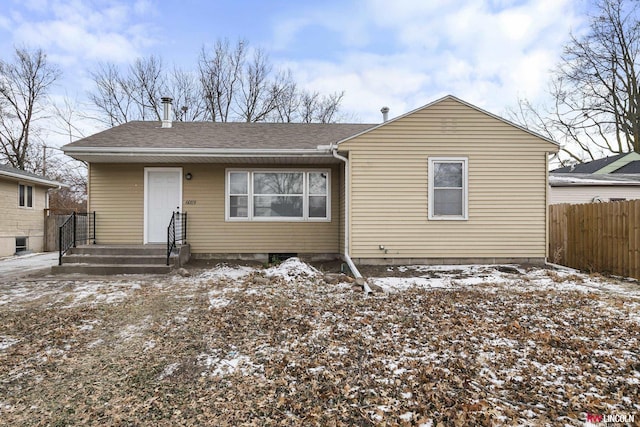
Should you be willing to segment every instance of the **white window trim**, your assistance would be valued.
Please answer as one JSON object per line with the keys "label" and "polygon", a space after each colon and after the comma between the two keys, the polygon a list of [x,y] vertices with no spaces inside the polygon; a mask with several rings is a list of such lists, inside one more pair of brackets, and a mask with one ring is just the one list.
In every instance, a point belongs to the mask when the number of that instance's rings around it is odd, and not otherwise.
{"label": "white window trim", "polygon": [[[26,183],[22,182],[18,182],[18,188],[17,199],[18,208],[23,209],[34,209],[35,201],[35,187],[31,184]],[[25,204],[20,206],[20,186],[24,186],[25,190],[24,196],[24,200]],[[31,199],[32,205],[28,207],[28,188],[31,187],[32,198]]]}
{"label": "white window trim", "polygon": [[[464,221],[468,220],[468,157],[430,157],[428,160],[428,220],[443,220]],[[438,163],[440,162],[459,162],[463,165],[462,169],[463,175],[462,179],[463,187],[463,215],[434,215],[434,179],[433,175],[434,167],[434,163]]]}
{"label": "white window trim", "polygon": [[[254,222],[331,222],[331,169],[297,168],[262,169],[244,168],[229,168],[225,170],[225,221],[236,222],[245,222],[249,221]],[[291,173],[294,172],[303,173],[303,217],[253,217],[253,201],[254,197],[253,188],[253,173]],[[322,218],[318,217],[308,217],[309,206],[308,173],[325,173],[327,176],[327,216]],[[230,217],[230,180],[229,178],[231,173],[248,173],[248,190],[247,200],[248,217]]]}

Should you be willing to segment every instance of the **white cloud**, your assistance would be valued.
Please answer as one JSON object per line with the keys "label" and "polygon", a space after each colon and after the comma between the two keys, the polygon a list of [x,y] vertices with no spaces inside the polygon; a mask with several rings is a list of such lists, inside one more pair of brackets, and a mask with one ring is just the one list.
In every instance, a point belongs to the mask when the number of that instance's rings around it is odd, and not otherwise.
{"label": "white cloud", "polygon": [[[411,110],[446,94],[451,93],[501,115],[507,106],[515,104],[518,96],[525,96],[535,102],[544,95],[548,79],[548,70],[554,66],[571,29],[579,31],[583,22],[578,9],[581,5],[571,0],[398,0],[355,0],[346,2],[301,3],[275,11],[264,17],[264,23],[273,22],[271,40],[250,40],[254,46],[266,45],[273,60],[292,70],[300,86],[325,93],[346,90],[342,109],[366,121],[380,121],[380,106],[389,105],[392,116]],[[10,50],[12,44],[25,44],[44,48],[52,60],[64,67],[65,76],[73,81],[77,90],[87,90],[86,73],[98,60],[127,64],[140,55],[159,53],[170,64],[168,37],[180,38],[182,52],[220,37],[250,37],[252,29],[237,28],[237,33],[217,34],[214,22],[208,28],[193,15],[198,11],[184,6],[185,16],[176,17],[175,22],[183,22],[170,31],[160,31],[162,18],[174,20],[165,3],[152,0],[117,0],[101,1],[63,0],[14,0],[6,12],[0,11],[0,32],[11,37],[0,37],[0,49]],[[196,67],[195,56],[192,63],[177,64],[189,69]],[[184,28],[185,23],[196,22],[202,27]],[[203,38],[195,41],[191,33]],[[292,52],[303,53],[296,58]]]}
{"label": "white cloud", "polygon": [[[40,47],[49,52],[51,58],[60,58],[66,66],[72,62],[71,58],[75,58],[77,63],[98,60],[125,63],[142,54],[144,48],[154,44],[153,27],[134,21],[134,17],[148,12],[151,4],[146,1],[139,1],[132,5],[126,2],[110,2],[100,8],[90,3],[77,0],[64,1],[58,0],[47,2],[43,0],[31,0],[24,6],[29,10],[35,10],[39,12],[29,16],[14,10],[10,24],[14,43]],[[7,24],[0,24],[6,28]]]}
{"label": "white cloud", "polygon": [[[347,51],[343,55],[323,61],[303,60],[290,65],[302,84],[313,89],[325,91],[347,90],[343,105],[345,110],[352,108],[364,120],[379,120],[379,106],[388,105],[398,114],[426,103],[445,93],[451,93],[499,114],[508,106],[516,103],[518,95],[536,100],[544,96],[550,70],[558,59],[562,45],[568,38],[570,29],[581,24],[574,2],[567,0],[531,0],[523,2],[500,1],[486,2],[471,0],[459,2],[408,0],[390,2],[381,0],[361,3],[364,7],[359,14],[348,14],[349,26],[326,24],[326,30],[350,40],[355,29],[364,33],[359,36],[361,40],[371,40],[370,45],[353,47],[347,42],[338,48]],[[281,21],[278,25],[288,26],[289,43],[296,43],[296,33],[304,31],[306,22],[320,23],[330,21],[338,12],[324,8],[311,14],[324,14],[325,18],[306,21],[302,16],[294,16],[291,21]],[[375,53],[381,33],[394,52],[387,54]]]}

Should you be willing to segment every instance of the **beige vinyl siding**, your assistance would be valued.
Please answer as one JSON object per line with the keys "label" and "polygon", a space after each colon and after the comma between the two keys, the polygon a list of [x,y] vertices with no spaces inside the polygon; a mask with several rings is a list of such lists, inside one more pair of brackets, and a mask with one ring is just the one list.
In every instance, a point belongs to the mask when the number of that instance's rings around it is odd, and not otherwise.
{"label": "beige vinyl siding", "polygon": [[[375,258],[544,258],[546,249],[546,175],[547,151],[555,151],[554,145],[497,119],[453,100],[445,100],[341,144],[340,149],[349,151],[351,167],[351,256],[358,259]],[[468,161],[468,220],[428,220],[428,161],[429,157],[466,157]],[[385,246],[386,252],[378,248]]]}
{"label": "beige vinyl siding", "polygon": [[90,181],[89,209],[96,212],[96,239],[98,244],[143,244],[144,206],[144,166],[137,164],[110,164],[92,163],[89,171]]}
{"label": "beige vinyl siding", "polygon": [[[339,252],[339,170],[337,166],[331,168],[331,221],[225,221],[225,169],[260,169],[256,166],[211,164],[164,164],[157,167],[182,167],[185,174],[189,172],[193,177],[190,181],[183,180],[183,211],[188,213],[188,240],[193,254],[245,254],[274,252],[335,254]],[[144,165],[116,164],[95,164],[91,165],[91,209],[96,210],[97,237],[99,243],[142,243],[143,238],[144,174]],[[313,166],[277,165],[274,169],[313,169]],[[127,226],[121,226],[124,220],[128,221]],[[318,169],[328,169],[324,164]],[[123,215],[123,210],[129,211],[127,215]]]}
{"label": "beige vinyl siding", "polygon": [[550,187],[550,204],[571,203],[571,204],[590,203],[594,201],[594,198],[599,198],[602,202],[607,202],[611,199],[625,199],[627,200],[640,199],[640,187],[632,186],[562,186],[560,187]]}
{"label": "beige vinyl siding", "polygon": [[38,252],[43,251],[44,231],[44,211],[46,203],[46,194],[47,188],[27,182],[19,182],[25,185],[33,187],[33,204],[31,208],[18,206],[18,189],[19,181],[6,180],[2,179],[0,183],[0,225],[0,256],[6,256],[15,254],[15,237],[28,237],[27,246],[29,251]]}

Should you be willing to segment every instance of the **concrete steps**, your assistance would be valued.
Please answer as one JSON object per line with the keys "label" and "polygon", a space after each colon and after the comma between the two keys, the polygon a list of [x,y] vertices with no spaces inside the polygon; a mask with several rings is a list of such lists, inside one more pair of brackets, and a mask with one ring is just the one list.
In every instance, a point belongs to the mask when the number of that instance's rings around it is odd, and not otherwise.
{"label": "concrete steps", "polygon": [[132,274],[165,274],[171,272],[171,266],[163,265],[126,264],[65,264],[52,267],[52,272],[56,274],[70,274],[105,275]]}
{"label": "concrete steps", "polygon": [[[88,245],[70,249],[62,258],[62,265],[52,267],[52,273],[69,274],[76,273],[92,275],[141,274],[168,274],[174,266],[183,264],[185,258],[183,254],[185,247],[179,248],[180,253],[172,254],[170,265],[166,265],[166,245]],[[188,261],[188,244],[186,249]]]}

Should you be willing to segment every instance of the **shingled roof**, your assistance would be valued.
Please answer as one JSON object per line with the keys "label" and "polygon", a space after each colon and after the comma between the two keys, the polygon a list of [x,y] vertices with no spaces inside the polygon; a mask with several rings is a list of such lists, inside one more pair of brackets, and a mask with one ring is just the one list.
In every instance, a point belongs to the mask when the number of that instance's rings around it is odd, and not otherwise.
{"label": "shingled roof", "polygon": [[632,161],[621,167],[612,172],[612,174],[640,174],[640,161],[635,160],[637,161]]}
{"label": "shingled roof", "polygon": [[67,187],[67,185],[61,183],[36,174],[12,167],[8,165],[4,164],[0,164],[0,177],[14,181],[22,181],[39,184],[44,186],[53,188],[58,187]]}
{"label": "shingled roof", "polygon": [[83,148],[138,148],[161,149],[165,148],[176,149],[182,148],[193,149],[201,148],[205,149],[268,150],[286,150],[315,149],[320,145],[328,145],[375,126],[374,124],[330,124],[308,123],[262,123],[216,122],[173,122],[171,128],[162,128],[160,122],[135,121],[120,125],[68,144],[62,148],[67,151]]}
{"label": "shingled roof", "polygon": [[600,170],[604,167],[626,156],[629,153],[625,153],[617,155],[599,159],[584,163],[568,166],[563,167],[550,171],[553,173],[559,174],[561,173],[584,174],[589,174],[594,173]]}

